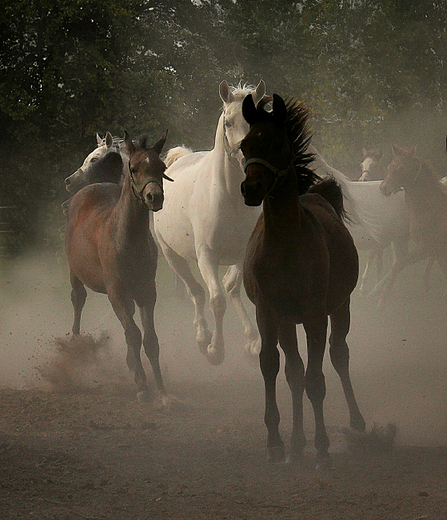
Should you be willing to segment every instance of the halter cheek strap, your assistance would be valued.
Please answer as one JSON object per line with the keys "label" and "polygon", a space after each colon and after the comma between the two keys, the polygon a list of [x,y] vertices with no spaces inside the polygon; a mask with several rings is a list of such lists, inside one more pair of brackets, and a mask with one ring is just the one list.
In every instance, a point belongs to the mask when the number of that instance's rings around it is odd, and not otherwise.
{"label": "halter cheek strap", "polygon": [[144,200],[142,194],[144,190],[148,184],[153,183],[157,184],[161,189],[163,189],[162,185],[156,180],[155,179],[151,179],[147,181],[140,184],[137,184],[134,179],[132,171],[129,160],[129,165],[130,183],[133,190],[135,194],[138,199],[144,202]]}

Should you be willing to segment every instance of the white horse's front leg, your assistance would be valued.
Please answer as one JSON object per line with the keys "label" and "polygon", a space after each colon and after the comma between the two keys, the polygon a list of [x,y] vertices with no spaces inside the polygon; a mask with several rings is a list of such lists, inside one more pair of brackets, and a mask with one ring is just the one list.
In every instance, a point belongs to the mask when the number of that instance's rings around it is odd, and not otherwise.
{"label": "white horse's front leg", "polygon": [[246,354],[258,362],[259,355],[261,347],[261,342],[259,332],[250,319],[241,298],[240,293],[242,282],[242,269],[240,264],[235,264],[237,265],[230,266],[224,276],[222,282],[227,294],[234,306],[243,326],[246,339],[245,350]]}
{"label": "white horse's front leg", "polygon": [[215,324],[212,336],[211,341],[204,353],[210,363],[214,365],[218,365],[222,363],[225,357],[223,331],[223,319],[226,309],[226,298],[218,277],[218,269],[219,265],[217,260],[211,251],[205,251],[198,255],[198,266],[209,292],[210,303],[210,307],[214,317]]}

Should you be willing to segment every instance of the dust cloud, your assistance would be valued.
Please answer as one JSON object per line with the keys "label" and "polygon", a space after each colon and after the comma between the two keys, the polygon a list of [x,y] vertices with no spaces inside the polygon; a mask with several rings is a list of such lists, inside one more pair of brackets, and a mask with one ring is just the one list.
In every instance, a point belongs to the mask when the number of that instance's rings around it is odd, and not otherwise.
{"label": "dust cloud", "polygon": [[[358,401],[370,429],[391,424],[398,426],[397,443],[402,445],[445,446],[447,441],[447,327],[446,282],[436,266],[431,275],[431,287],[427,292],[421,278],[426,264],[419,264],[405,271],[396,283],[389,300],[382,309],[377,310],[377,301],[360,298],[358,294],[353,294],[351,331],[348,337],[351,353],[351,374]],[[80,343],[73,343],[70,337],[72,314],[67,265],[62,257],[35,255],[3,265],[0,280],[0,386],[16,389],[39,388],[61,391],[72,391],[81,388],[118,386],[133,394],[136,388],[125,364],[126,355],[123,331],[111,308],[106,296],[89,292],[81,323],[82,331],[86,334]],[[158,292],[156,323],[161,349],[161,364],[167,387],[177,381],[187,381],[194,385],[204,382],[247,382],[247,394],[240,399],[251,399],[255,409],[262,407],[263,389],[261,374],[256,362],[249,362],[244,353],[242,328],[233,310],[229,305],[225,319],[226,359],[220,367],[211,367],[198,350],[194,336],[192,303],[176,295],[174,279],[163,259],[160,259],[157,276]],[[326,421],[329,427],[342,427],[348,424],[347,409],[338,379],[326,355],[325,366],[327,393],[325,404]],[[282,371],[277,384],[283,428],[290,428],[290,396]],[[313,431],[313,417],[309,402],[305,399],[306,429]],[[302,356],[306,359],[303,332],[298,328]],[[143,354],[144,367],[151,382],[153,376],[148,362]],[[260,391],[250,393],[253,386]]]}

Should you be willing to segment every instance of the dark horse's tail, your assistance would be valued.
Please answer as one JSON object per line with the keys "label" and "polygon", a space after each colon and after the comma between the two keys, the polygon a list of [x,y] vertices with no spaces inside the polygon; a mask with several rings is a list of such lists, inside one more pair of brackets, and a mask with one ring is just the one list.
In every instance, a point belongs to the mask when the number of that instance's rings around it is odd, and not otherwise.
{"label": "dark horse's tail", "polygon": [[317,182],[310,187],[308,191],[310,193],[316,193],[320,195],[332,205],[337,215],[342,219],[347,219],[347,214],[344,208],[343,199],[343,194],[342,189],[340,185],[335,178],[331,177],[327,177]]}

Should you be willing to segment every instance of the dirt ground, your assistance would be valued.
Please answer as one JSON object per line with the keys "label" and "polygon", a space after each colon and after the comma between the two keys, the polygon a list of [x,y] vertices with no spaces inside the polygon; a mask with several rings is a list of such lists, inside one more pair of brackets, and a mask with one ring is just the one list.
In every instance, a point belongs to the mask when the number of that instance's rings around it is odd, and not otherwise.
{"label": "dirt ground", "polygon": [[[176,298],[173,281],[162,261],[159,270],[159,297],[156,318],[162,353],[162,369],[173,404],[164,409],[157,398],[151,403],[138,404],[134,384],[124,364],[125,353],[122,331],[104,296],[89,294],[82,329],[92,335],[81,344],[71,345],[66,334],[71,326],[71,307],[64,263],[53,258],[35,257],[8,266],[0,276],[0,520],[38,519],[77,520],[206,520],[372,519],[395,520],[447,520],[447,328],[446,283],[435,269],[429,294],[423,291],[420,266],[408,272],[398,283],[386,307],[378,312],[375,302],[354,296],[352,304],[352,327],[350,335],[352,381],[369,430],[395,425],[398,432],[393,449],[385,451],[361,444],[355,450],[348,446],[342,430],[347,424],[348,416],[340,385],[330,364],[326,361],[327,394],[325,408],[333,462],[332,471],[316,472],[314,461],[312,411],[306,399],[305,409],[308,444],[303,464],[267,464],[263,418],[263,383],[259,368],[244,357],[241,328],[231,307],[227,312],[225,324],[227,359],[219,368],[208,364],[195,345],[190,302]],[[282,373],[278,383],[282,433],[287,445],[291,424],[290,396]]]}

